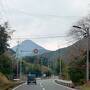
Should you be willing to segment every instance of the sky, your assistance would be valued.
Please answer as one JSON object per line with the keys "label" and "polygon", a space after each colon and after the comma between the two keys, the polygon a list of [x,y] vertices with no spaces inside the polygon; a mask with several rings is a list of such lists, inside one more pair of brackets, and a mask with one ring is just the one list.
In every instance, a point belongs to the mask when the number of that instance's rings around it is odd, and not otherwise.
{"label": "sky", "polygon": [[[40,45],[49,50],[56,50],[57,48],[61,48],[71,44],[67,42],[72,42],[72,39],[70,39],[67,37],[66,36],[73,24],[77,22],[78,21],[83,17],[87,16],[89,13],[90,1],[88,0],[0,0],[0,10],[1,14],[0,15],[1,21],[8,21],[11,28],[11,29],[16,30],[13,34],[12,37],[13,38],[10,42],[11,47],[15,46],[17,44],[16,41],[20,40],[21,42],[26,39],[29,39],[35,42]],[[39,37],[49,37],[47,38],[37,38]],[[56,37],[55,36],[59,36],[61,37]],[[51,37],[55,37],[54,39]],[[16,38],[21,37],[18,39]],[[24,39],[19,39],[22,38]]]}

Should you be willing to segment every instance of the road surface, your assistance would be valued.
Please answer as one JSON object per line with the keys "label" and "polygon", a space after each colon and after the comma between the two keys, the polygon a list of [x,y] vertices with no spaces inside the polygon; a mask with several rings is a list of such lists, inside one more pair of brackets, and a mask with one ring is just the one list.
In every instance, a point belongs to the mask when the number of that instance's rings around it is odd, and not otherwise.
{"label": "road surface", "polygon": [[15,89],[13,90],[75,90],[61,85],[56,84],[54,81],[54,79],[47,79],[45,80],[37,80],[37,85],[32,84],[28,85],[26,83],[22,85]]}

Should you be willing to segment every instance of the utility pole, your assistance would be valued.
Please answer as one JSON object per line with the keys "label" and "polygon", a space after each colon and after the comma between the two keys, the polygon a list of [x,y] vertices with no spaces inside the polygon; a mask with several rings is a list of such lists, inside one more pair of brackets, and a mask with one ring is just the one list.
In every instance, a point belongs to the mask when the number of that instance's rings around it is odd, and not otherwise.
{"label": "utility pole", "polygon": [[60,49],[59,51],[60,47],[58,42],[58,56],[60,68],[60,79],[62,76],[62,65],[61,57],[61,53]]}
{"label": "utility pole", "polygon": [[[23,63],[22,65],[23,61],[23,52],[28,52],[32,53],[32,51],[28,51],[20,50],[20,55],[21,53],[20,60],[20,67],[19,71],[20,69],[19,75],[20,73],[20,79],[23,79],[23,74],[24,76],[23,69]],[[22,42],[21,40],[20,42]],[[19,46],[20,46],[20,45],[19,44]]]}
{"label": "utility pole", "polygon": [[20,60],[20,79],[22,79],[22,51],[19,52],[21,53]]}
{"label": "utility pole", "polygon": [[89,80],[89,73],[90,75],[89,70],[89,28],[87,28],[87,58],[86,67],[87,65],[86,70],[86,78],[88,82]]}
{"label": "utility pole", "polygon": [[[10,35],[11,36],[11,39],[13,37],[13,34],[16,30],[12,30],[12,31],[8,32],[8,35]],[[14,58],[14,55],[10,57],[12,58],[12,63],[11,63],[11,72],[13,73],[13,58]],[[13,74],[12,75],[11,77],[13,79]],[[7,23],[6,23],[7,24]],[[6,26],[7,26],[7,25]]]}
{"label": "utility pole", "polygon": [[[62,78],[62,62],[61,57],[59,54],[59,59],[60,65],[60,78]],[[61,51],[59,51],[59,53],[60,55]]]}
{"label": "utility pole", "polygon": [[17,41],[18,45],[16,51],[16,73],[17,79],[19,76],[19,65],[18,61],[19,57],[19,41]]}

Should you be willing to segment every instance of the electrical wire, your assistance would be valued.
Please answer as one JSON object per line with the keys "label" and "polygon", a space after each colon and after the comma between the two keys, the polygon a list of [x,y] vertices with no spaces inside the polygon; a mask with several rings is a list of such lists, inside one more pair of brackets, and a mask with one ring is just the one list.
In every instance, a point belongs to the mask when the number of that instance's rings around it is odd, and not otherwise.
{"label": "electrical wire", "polygon": [[7,14],[5,8],[3,1],[4,0],[0,0],[0,6],[2,10],[3,11],[1,11],[3,15],[2,18],[8,19],[9,18],[5,15]]}
{"label": "electrical wire", "polygon": [[41,36],[43,37],[39,36],[41,37],[32,37],[34,38],[30,37],[32,38],[28,37],[14,37],[11,39],[42,39],[53,38],[51,39],[56,38],[62,38],[67,36]]}
{"label": "electrical wire", "polygon": [[63,18],[68,18],[79,17],[83,17],[81,16],[64,16],[56,15],[44,14],[40,14],[34,13],[26,12],[22,10],[14,8],[11,8],[13,12],[14,11],[21,13],[25,15],[38,17],[50,17]]}

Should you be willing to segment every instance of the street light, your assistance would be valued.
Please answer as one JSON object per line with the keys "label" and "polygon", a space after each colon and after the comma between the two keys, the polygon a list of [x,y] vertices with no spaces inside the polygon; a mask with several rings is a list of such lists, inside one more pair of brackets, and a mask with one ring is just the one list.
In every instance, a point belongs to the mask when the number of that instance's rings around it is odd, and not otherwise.
{"label": "street light", "polygon": [[89,79],[89,35],[90,37],[89,32],[89,27],[81,28],[83,27],[77,26],[72,26],[75,28],[82,29],[84,33],[83,35],[86,39],[87,37],[87,55],[86,68],[86,80],[88,83]]}
{"label": "street light", "polygon": [[73,26],[74,28],[83,29],[81,27],[77,26]]}

